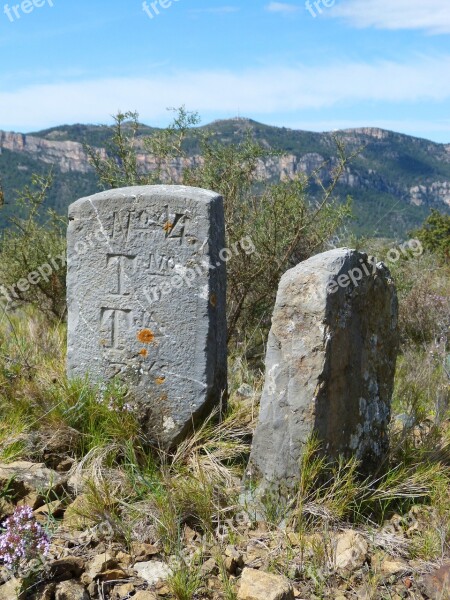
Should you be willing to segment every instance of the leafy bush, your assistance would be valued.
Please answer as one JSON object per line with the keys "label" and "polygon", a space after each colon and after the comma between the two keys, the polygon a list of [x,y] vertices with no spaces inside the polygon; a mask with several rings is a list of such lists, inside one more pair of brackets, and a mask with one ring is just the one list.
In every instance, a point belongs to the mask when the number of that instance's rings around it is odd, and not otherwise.
{"label": "leafy bush", "polygon": [[443,338],[447,339],[450,325],[450,269],[440,261],[438,255],[427,252],[423,255],[400,260],[390,266],[394,278],[396,283],[399,296],[399,320],[401,337],[405,347],[411,344],[420,345],[439,342]]}
{"label": "leafy bush", "polygon": [[51,319],[62,319],[66,312],[66,245],[65,236],[66,220],[51,210],[46,211],[47,220],[42,223],[40,218],[49,188],[52,184],[52,175],[44,177],[34,175],[32,179],[32,187],[27,186],[18,194],[16,205],[23,217],[11,217],[11,227],[4,232],[0,242],[0,291],[10,306],[16,304],[30,304],[42,311]]}
{"label": "leafy bush", "polygon": [[[278,155],[248,135],[236,143],[226,143],[214,139],[207,130],[196,134],[200,156],[193,166],[187,167],[187,141],[192,145],[191,127],[198,123],[198,116],[181,108],[168,128],[148,136],[139,135],[140,127],[137,113],[119,113],[116,117],[115,133],[106,157],[98,150],[87,147],[88,154],[102,184],[107,188],[137,184],[178,183],[214,190],[224,196],[227,248],[234,251],[233,259],[228,262],[228,336],[233,342],[242,341],[260,327],[267,328],[274,302],[279,279],[287,269],[321,249],[322,245],[349,215],[349,205],[338,205],[331,200],[334,188],[348,161],[342,146],[337,142],[339,158],[332,183],[327,187],[322,186],[323,197],[320,203],[312,204],[307,199],[308,180],[302,175],[291,181],[263,184],[259,172],[264,160]],[[146,174],[140,166],[139,154],[145,151],[154,158],[154,169]],[[182,181],[175,181],[174,167],[183,166]],[[245,247],[241,240],[249,241]]]}
{"label": "leafy bush", "polygon": [[437,209],[432,209],[430,214],[421,228],[411,234],[422,242],[424,248],[440,256],[450,262],[450,215],[441,213]]}

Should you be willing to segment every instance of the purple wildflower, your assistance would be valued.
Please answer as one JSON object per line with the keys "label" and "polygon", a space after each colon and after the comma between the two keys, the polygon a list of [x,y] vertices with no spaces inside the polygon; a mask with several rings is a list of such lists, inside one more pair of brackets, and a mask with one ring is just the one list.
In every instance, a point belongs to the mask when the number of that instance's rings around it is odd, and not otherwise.
{"label": "purple wildflower", "polygon": [[16,508],[12,516],[6,519],[5,524],[5,531],[0,537],[0,558],[8,568],[17,573],[20,566],[44,555],[48,554],[50,542],[47,535],[39,523],[35,520],[31,508],[25,506]]}

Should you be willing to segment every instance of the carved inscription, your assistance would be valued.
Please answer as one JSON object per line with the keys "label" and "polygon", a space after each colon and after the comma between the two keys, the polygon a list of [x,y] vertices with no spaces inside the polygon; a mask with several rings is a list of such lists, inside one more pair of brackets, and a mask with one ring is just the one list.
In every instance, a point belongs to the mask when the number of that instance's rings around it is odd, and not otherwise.
{"label": "carved inscription", "polygon": [[132,222],[132,217],[136,213],[125,210],[115,211],[113,214],[113,222],[111,238],[115,241],[127,243],[130,235],[131,226]]}
{"label": "carved inscription", "polygon": [[171,270],[175,268],[175,262],[173,258],[160,254],[156,252],[150,252],[148,261],[146,261],[145,268],[149,270],[150,274],[155,275],[169,275]]}
{"label": "carved inscription", "polygon": [[135,225],[136,230],[147,230],[156,227],[160,226],[158,218],[153,215],[146,209],[137,213]]}
{"label": "carved inscription", "polygon": [[107,267],[113,269],[116,276],[113,288],[109,290],[109,293],[116,295],[129,295],[130,293],[128,282],[128,278],[136,271],[136,256],[121,254],[107,254]]}
{"label": "carved inscription", "polygon": [[158,215],[152,215],[148,210],[138,211],[121,210],[113,212],[112,229],[110,233],[110,238],[114,241],[120,244],[127,244],[132,236],[133,231],[140,232],[159,231],[163,234],[165,239],[172,240],[180,245],[185,242],[187,225],[191,217],[189,213],[172,212],[169,206],[166,205],[163,212]]}
{"label": "carved inscription", "polygon": [[101,307],[100,326],[100,333],[102,337],[102,344],[104,348],[119,350],[123,350],[125,346],[121,333],[129,330],[131,326],[131,310],[125,309],[120,309],[105,307]]}
{"label": "carved inscription", "polygon": [[182,245],[185,239],[186,224],[189,217],[187,214],[175,213],[175,215],[171,215],[169,207],[167,205],[166,210],[166,222],[164,226],[166,240],[167,239],[177,240]]}

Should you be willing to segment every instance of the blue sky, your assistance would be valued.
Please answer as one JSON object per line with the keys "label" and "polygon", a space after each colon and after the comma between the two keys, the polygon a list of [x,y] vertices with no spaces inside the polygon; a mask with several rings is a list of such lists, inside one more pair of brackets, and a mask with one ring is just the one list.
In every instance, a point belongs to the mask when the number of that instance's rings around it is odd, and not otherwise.
{"label": "blue sky", "polygon": [[323,0],[307,9],[305,1],[275,2],[268,0],[159,0],[157,15],[148,0],[146,13],[140,0],[27,0],[20,3],[0,1],[0,129],[27,132],[67,123],[109,123],[116,110],[137,110],[143,123],[162,125],[171,120],[166,107],[185,105],[189,110],[199,111],[203,122],[242,115],[269,124],[317,131],[366,126],[382,127],[446,143],[450,143],[450,0]]}

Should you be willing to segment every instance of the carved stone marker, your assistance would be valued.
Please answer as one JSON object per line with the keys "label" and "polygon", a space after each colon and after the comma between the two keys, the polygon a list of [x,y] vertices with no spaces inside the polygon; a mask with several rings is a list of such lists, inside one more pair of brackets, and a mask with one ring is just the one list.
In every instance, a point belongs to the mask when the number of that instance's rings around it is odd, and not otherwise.
{"label": "carved stone marker", "polygon": [[390,418],[390,406],[398,344],[397,321],[397,298],[394,284],[386,267],[364,254],[344,248],[330,251],[313,257],[285,273],[280,282],[267,349],[265,386],[249,464],[249,475],[260,483],[260,489],[283,486],[289,488],[298,481],[302,454],[305,443],[314,432],[321,442],[323,452],[330,458],[354,455],[361,460],[363,469],[369,472],[379,466],[388,446],[387,429]]}
{"label": "carved stone marker", "polygon": [[151,441],[167,448],[173,446],[197,420],[223,401],[226,388],[226,318],[225,309],[226,275],[225,264],[219,255],[225,244],[222,197],[209,191],[181,186],[144,186],[111,190],[78,200],[69,207],[68,252],[68,374],[72,378],[88,375],[92,381],[102,382],[117,376],[127,384],[138,406],[140,418]]}

